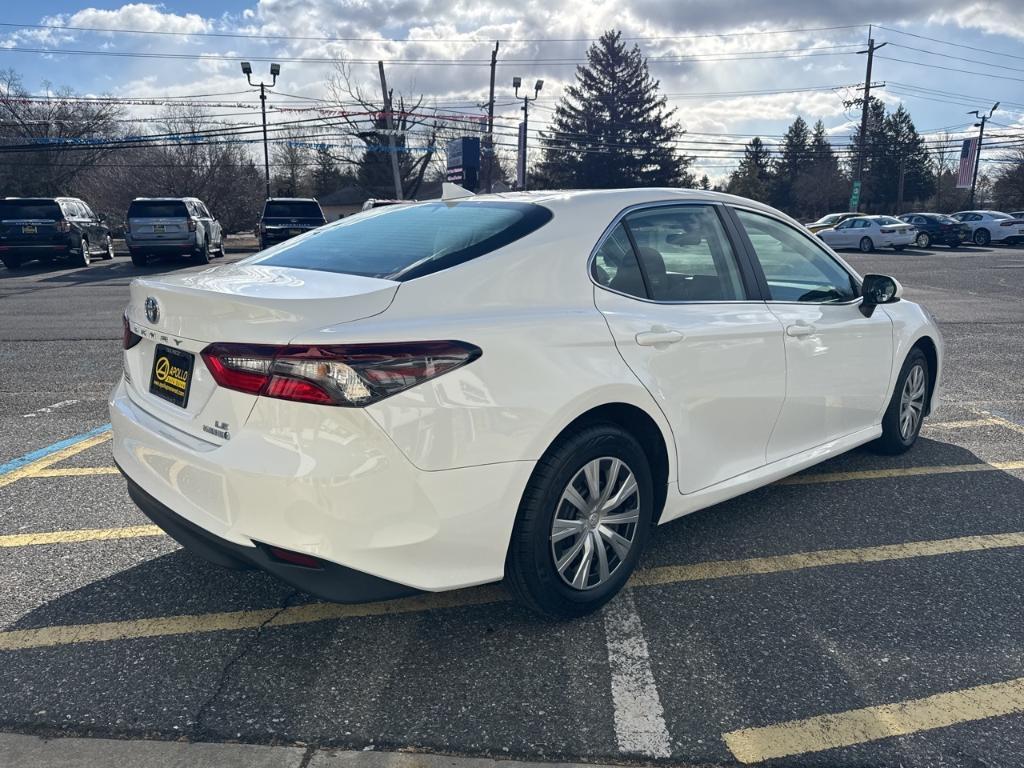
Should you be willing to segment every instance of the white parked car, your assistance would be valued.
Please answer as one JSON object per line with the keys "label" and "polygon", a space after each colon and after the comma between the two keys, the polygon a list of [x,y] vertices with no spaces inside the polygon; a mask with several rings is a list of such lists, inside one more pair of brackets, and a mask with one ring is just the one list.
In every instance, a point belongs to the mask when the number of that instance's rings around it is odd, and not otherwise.
{"label": "white parked car", "polygon": [[767,206],[728,195],[689,190],[644,189],[583,192],[535,192],[386,207],[351,216],[232,264],[189,274],[135,280],[125,315],[123,376],[110,397],[114,456],[142,510],[186,547],[221,565],[264,568],[301,589],[332,600],[359,601],[505,580],[525,603],[550,615],[577,616],[603,605],[627,582],[652,528],[804,469],[864,443],[890,454],[909,450],[937,401],[943,348],[939,330],[924,309],[904,299],[894,278],[859,275],[793,220]]}
{"label": "white parked car", "polygon": [[1024,218],[1002,212],[986,210],[964,211],[952,214],[953,218],[967,225],[971,229],[973,242],[980,246],[985,246],[992,242],[1011,244],[1024,241]]}
{"label": "white parked car", "polygon": [[895,250],[900,251],[914,243],[917,232],[914,227],[890,216],[864,216],[846,219],[832,228],[819,231],[816,235],[834,249],[856,248],[865,253],[870,252],[877,248],[891,247]]}

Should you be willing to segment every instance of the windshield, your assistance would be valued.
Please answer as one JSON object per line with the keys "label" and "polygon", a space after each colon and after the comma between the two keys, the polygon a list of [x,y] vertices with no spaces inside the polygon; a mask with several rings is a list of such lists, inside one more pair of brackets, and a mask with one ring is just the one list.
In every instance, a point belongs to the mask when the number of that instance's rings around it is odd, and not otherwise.
{"label": "windshield", "polygon": [[841,214],[830,214],[824,216],[817,221],[816,224],[830,224],[836,222],[839,218]]}
{"label": "windshield", "polygon": [[997,219],[1001,220],[1013,218],[1008,214],[997,212],[991,212],[990,215],[993,219]]}
{"label": "windshield", "polygon": [[311,200],[295,200],[293,201],[267,201],[264,213],[264,218],[310,218],[323,219],[323,215],[318,203]]}
{"label": "windshield", "polygon": [[136,200],[131,203],[128,210],[128,218],[177,218],[188,217],[188,211],[184,202],[180,201],[142,201]]}
{"label": "windshield", "polygon": [[464,201],[427,203],[373,209],[347,218],[275,247],[253,258],[254,262],[276,266],[316,270],[398,280],[407,280],[435,272],[473,259],[502,247],[538,229],[552,218],[551,210],[529,203]]}
{"label": "windshield", "polygon": [[873,220],[879,224],[889,225],[900,224],[903,223],[897,219],[893,217],[887,216],[876,216]]}
{"label": "windshield", "polygon": [[955,219],[951,217],[947,216],[938,216],[934,219],[943,224],[955,224],[960,223]]}
{"label": "windshield", "polygon": [[0,219],[6,220],[27,219],[38,219],[59,220],[63,218],[61,210],[58,204],[51,200],[0,200]]}

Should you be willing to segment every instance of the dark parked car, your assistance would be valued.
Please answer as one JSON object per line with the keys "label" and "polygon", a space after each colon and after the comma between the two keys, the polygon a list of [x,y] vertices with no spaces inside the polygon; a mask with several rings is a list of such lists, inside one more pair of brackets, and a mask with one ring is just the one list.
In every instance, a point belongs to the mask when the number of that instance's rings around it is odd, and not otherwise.
{"label": "dark parked car", "polygon": [[185,255],[200,263],[208,263],[212,256],[223,256],[223,236],[221,224],[213,217],[200,199],[187,198],[135,198],[128,208],[125,239],[135,266],[145,266],[150,255]]}
{"label": "dark parked car", "polygon": [[921,248],[927,248],[933,244],[940,244],[952,247],[957,247],[966,241],[970,240],[971,232],[969,227],[954,219],[944,214],[926,213],[909,213],[897,217],[903,222],[913,225],[917,230],[915,244]]}
{"label": "dark parked car", "polygon": [[0,200],[0,259],[8,269],[16,269],[26,262],[37,259],[46,264],[59,259],[66,260],[77,266],[87,266],[93,256],[111,260],[114,255],[113,245],[109,231],[102,217],[98,216],[80,199],[67,197],[47,198],[8,198]]}
{"label": "dark parked car", "polygon": [[310,198],[271,198],[266,200],[265,206],[258,224],[258,233],[261,250],[326,224],[324,215],[317,200]]}

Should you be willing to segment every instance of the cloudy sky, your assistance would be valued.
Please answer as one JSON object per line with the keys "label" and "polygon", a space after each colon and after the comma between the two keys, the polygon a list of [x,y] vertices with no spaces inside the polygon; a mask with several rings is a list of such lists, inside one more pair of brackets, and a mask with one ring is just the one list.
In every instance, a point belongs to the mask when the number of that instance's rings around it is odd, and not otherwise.
{"label": "cloudy sky", "polygon": [[[752,135],[778,136],[797,114],[826,123],[837,145],[845,144],[856,114],[844,105],[864,76],[864,56],[859,56],[872,22],[876,41],[890,44],[876,55],[874,80],[887,85],[877,93],[892,107],[904,101],[922,132],[972,131],[969,110],[1002,102],[991,131],[1011,133],[1024,127],[1024,32],[1018,0],[774,0],[524,0],[257,0],[174,0],[157,4],[88,3],[71,0],[40,0],[6,7],[0,22],[0,66],[17,69],[32,93],[66,85],[83,94],[141,98],[193,96],[216,103],[218,119],[238,124],[254,120],[255,97],[245,89],[237,58],[251,59],[257,74],[267,71],[269,60],[280,61],[283,72],[270,104],[295,110],[310,109],[329,96],[328,84],[336,60],[348,60],[353,81],[377,88],[375,60],[385,59],[390,83],[398,92],[422,95],[441,112],[473,112],[486,99],[489,55],[495,39],[501,41],[497,75],[498,131],[510,144],[520,113],[511,98],[511,78],[518,74],[528,84],[541,77],[546,84],[530,117],[530,127],[542,128],[591,40],[610,27],[639,44],[688,133],[684,147],[713,179],[723,177],[735,162],[737,148]],[[315,112],[272,113],[272,121],[296,120]]]}

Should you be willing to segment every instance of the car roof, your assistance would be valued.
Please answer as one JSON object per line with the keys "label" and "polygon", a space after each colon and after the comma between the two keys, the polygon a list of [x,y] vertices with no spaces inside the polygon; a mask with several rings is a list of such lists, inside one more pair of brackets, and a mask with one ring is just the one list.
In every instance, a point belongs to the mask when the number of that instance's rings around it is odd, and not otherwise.
{"label": "car roof", "polygon": [[137,197],[132,200],[132,202],[143,201],[199,201],[199,199],[194,197],[184,196],[186,197]]}
{"label": "car roof", "polygon": [[312,202],[316,203],[318,202],[316,198],[302,197],[272,197],[266,199],[266,202]]}

